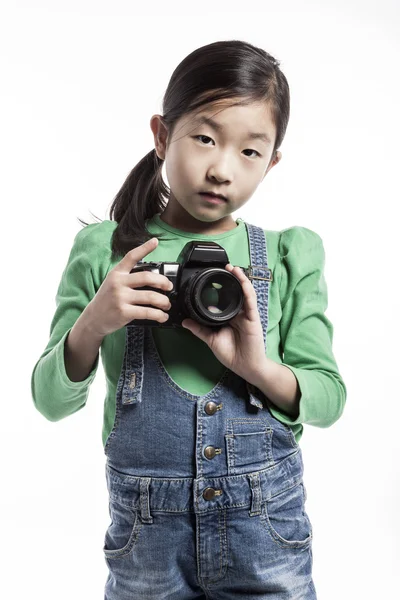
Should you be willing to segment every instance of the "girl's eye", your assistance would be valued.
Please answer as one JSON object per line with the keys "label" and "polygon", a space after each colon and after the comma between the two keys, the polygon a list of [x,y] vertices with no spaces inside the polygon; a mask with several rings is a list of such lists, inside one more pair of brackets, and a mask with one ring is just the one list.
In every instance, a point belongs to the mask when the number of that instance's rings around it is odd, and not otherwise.
{"label": "girl's eye", "polygon": [[[194,136],[193,135],[194,139],[203,138],[205,138],[209,140],[213,139],[208,136],[204,135],[199,134],[201,135]],[[261,158],[261,154],[255,150],[251,149],[247,149],[244,151],[250,150],[250,152],[255,152],[257,156],[260,156]],[[207,145],[209,144],[204,144]]]}

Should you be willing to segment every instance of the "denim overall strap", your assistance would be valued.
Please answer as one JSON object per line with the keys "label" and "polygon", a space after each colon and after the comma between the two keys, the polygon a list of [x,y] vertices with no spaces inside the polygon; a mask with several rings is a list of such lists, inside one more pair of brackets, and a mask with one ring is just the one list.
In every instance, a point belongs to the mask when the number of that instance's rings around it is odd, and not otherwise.
{"label": "denim overall strap", "polygon": [[[272,271],[268,267],[267,247],[264,230],[257,226],[245,222],[247,230],[249,243],[250,265],[243,270],[252,283],[257,295],[257,301],[263,332],[265,348],[268,323],[268,306],[269,284],[272,280]],[[117,398],[121,398],[122,405],[129,405],[142,402],[143,372],[144,327],[126,327],[126,338],[123,374],[118,383]],[[250,403],[258,408],[263,410],[263,402],[257,398],[258,390],[247,382]]]}
{"label": "denim overall strap", "polygon": [[[244,269],[244,273],[252,283],[257,295],[257,304],[263,331],[265,349],[267,349],[268,308],[269,294],[269,286],[273,279],[272,271],[268,266],[268,254],[264,230],[259,227],[245,222],[249,240],[250,264],[249,269]],[[257,397],[260,393],[258,389],[250,383],[246,382],[246,386],[249,393],[249,402],[261,410],[263,409],[263,402]]]}
{"label": "denim overall strap", "polygon": [[143,371],[144,330],[144,327],[138,327],[126,327],[126,337],[124,363],[123,367],[124,377],[120,377],[118,384],[117,394],[117,398],[121,397],[122,405],[138,403],[142,401]]}

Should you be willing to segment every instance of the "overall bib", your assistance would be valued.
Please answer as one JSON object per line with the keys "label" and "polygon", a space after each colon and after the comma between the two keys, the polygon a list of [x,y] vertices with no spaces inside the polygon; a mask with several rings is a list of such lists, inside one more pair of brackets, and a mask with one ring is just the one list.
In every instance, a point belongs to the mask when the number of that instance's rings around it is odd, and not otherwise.
{"label": "overall bib", "polygon": [[[117,387],[115,423],[103,449],[107,458],[105,469],[111,522],[105,534],[103,551],[109,572],[105,586],[105,600],[188,600],[193,599],[230,600],[235,598],[279,600],[316,600],[316,593],[312,578],[312,527],[305,509],[306,492],[303,481],[303,463],[301,450],[289,426],[276,419],[268,409],[268,399],[256,388],[227,368],[214,389],[202,396],[193,395],[181,388],[170,378],[159,356],[150,327],[127,327],[124,359]],[[268,302],[271,271],[268,267],[264,229],[246,223],[251,261],[250,278],[255,289],[265,342],[268,322]]]}

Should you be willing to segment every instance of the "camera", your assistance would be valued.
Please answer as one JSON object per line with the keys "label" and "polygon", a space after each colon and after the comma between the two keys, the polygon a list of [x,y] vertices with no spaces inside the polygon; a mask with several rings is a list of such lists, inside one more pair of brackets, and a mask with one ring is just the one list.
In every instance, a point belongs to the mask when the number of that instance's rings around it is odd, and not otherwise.
{"label": "camera", "polygon": [[[226,251],[219,244],[209,241],[190,241],[183,248],[176,262],[147,262],[139,261],[130,273],[148,270],[166,276],[173,284],[172,290],[168,291],[157,289],[158,292],[168,296],[171,304],[169,311],[169,319],[164,323],[148,319],[134,319],[125,326],[174,327],[182,327],[182,321],[188,317],[203,325],[216,328],[228,324],[240,311],[244,301],[244,297],[241,284],[237,277],[224,268],[229,261]],[[153,286],[141,286],[136,290],[156,290]]]}

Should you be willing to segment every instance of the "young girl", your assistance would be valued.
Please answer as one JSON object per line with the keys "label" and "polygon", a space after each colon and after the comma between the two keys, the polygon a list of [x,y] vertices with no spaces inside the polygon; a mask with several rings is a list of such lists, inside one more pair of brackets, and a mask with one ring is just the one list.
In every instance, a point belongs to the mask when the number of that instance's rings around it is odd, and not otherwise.
{"label": "young girl", "polygon": [[[289,86],[277,60],[260,48],[238,40],[214,42],[189,54],[173,73],[164,97],[163,115],[153,115],[150,122],[156,146],[132,170],[110,208],[110,220],[89,224],[77,234],[57,292],[49,342],[32,373],[32,393],[35,406],[50,422],[59,420],[83,408],[98,366],[100,348],[107,383],[103,435],[111,523],[106,531],[103,551],[109,570],[104,592],[106,600],[148,599],[167,600],[255,598],[311,600],[317,598],[312,576],[312,527],[305,509],[306,494],[300,441],[304,423],[327,428],[341,416],[347,393],[332,352],[333,326],[324,314],[327,304],[323,242],[317,233],[299,225],[279,231],[267,230],[231,216],[251,198],[269,170],[281,160],[280,148],[289,119]],[[215,242],[227,252],[228,261],[223,267],[238,280],[244,301],[242,308],[224,327],[208,327],[195,318],[184,318],[180,326],[168,324],[172,281],[158,269],[130,272],[141,262],[175,262],[187,242]],[[170,189],[161,176],[164,160]],[[268,221],[266,205],[262,207],[263,220]],[[147,326],[133,323],[147,318]]]}

